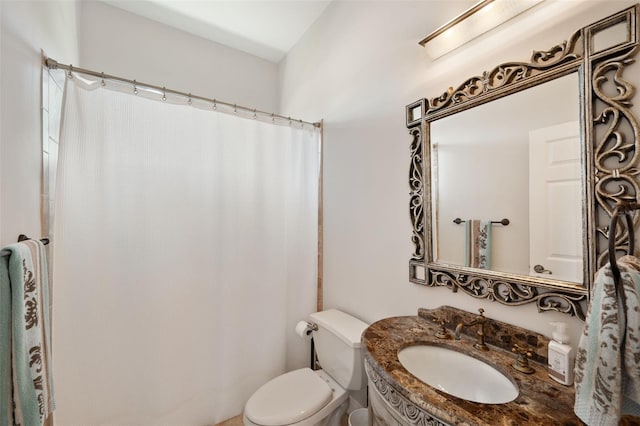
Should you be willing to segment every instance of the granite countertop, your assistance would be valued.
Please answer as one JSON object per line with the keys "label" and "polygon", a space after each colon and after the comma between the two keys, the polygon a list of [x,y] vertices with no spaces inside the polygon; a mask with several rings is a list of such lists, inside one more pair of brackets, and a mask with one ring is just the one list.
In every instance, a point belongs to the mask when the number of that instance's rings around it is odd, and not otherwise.
{"label": "granite countertop", "polygon": [[[500,347],[489,344],[490,351],[480,351],[474,348],[475,337],[462,334],[460,340],[446,339],[438,339],[434,335],[439,326],[421,316],[425,316],[422,311],[419,316],[392,317],[375,322],[363,333],[362,344],[369,374],[374,375],[376,380],[385,382],[375,383],[379,391],[381,386],[389,387],[411,404],[437,417],[444,422],[453,425],[580,425],[584,424],[574,415],[573,408],[575,394],[573,386],[564,386],[548,377],[547,366],[538,362],[529,361],[536,371],[532,374],[524,374],[510,367],[515,359],[515,355]],[[514,401],[503,404],[486,404],[467,401],[445,393],[424,383],[408,372],[400,363],[397,356],[398,351],[413,344],[433,344],[460,351],[490,364],[515,382],[520,392]],[[475,326],[466,332],[475,332]],[[545,348],[539,347],[538,352]]]}

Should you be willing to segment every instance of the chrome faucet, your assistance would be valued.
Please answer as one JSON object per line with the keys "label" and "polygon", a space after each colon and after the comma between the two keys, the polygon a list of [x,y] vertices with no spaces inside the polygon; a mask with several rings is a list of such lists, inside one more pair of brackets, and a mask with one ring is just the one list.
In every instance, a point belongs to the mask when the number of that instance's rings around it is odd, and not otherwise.
{"label": "chrome faucet", "polygon": [[455,334],[455,340],[460,340],[460,332],[464,326],[470,326],[477,325],[477,342],[473,345],[475,349],[486,351],[490,349],[487,346],[484,341],[484,330],[486,319],[483,314],[485,309],[480,308],[478,317],[472,321],[468,323],[461,322],[456,325],[454,336]]}

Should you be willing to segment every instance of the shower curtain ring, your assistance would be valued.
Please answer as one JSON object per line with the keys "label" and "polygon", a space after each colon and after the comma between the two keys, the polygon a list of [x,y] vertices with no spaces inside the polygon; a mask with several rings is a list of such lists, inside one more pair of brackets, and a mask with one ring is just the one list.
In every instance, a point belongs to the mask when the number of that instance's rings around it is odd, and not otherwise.
{"label": "shower curtain ring", "polygon": [[257,119],[257,115],[256,110],[255,108],[253,111],[253,119]]}
{"label": "shower curtain ring", "polygon": [[138,94],[138,90],[136,84],[136,80],[133,80],[133,93],[137,95]]}
{"label": "shower curtain ring", "polygon": [[166,87],[163,87],[163,93],[162,100],[165,101],[167,100],[166,95]]}
{"label": "shower curtain ring", "polygon": [[67,76],[69,79],[73,79],[73,75],[72,73],[73,69],[73,65],[71,64],[70,63],[69,69],[67,75]]}
{"label": "shower curtain ring", "polygon": [[192,101],[191,94],[190,92],[188,95],[188,105],[192,105]]}
{"label": "shower curtain ring", "polygon": [[104,72],[101,72],[101,83],[100,83],[102,87],[106,86],[106,84],[104,78]]}
{"label": "shower curtain ring", "polygon": [[217,105],[216,100],[214,97],[213,104],[213,110],[216,110],[217,109]]}
{"label": "shower curtain ring", "polygon": [[233,106],[233,110],[234,114],[237,113],[237,106],[235,103]]}

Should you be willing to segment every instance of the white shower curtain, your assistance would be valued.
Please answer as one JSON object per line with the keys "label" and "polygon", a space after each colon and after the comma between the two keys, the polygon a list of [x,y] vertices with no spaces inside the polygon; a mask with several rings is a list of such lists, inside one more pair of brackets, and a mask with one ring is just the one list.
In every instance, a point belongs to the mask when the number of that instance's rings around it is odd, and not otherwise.
{"label": "white shower curtain", "polygon": [[[246,400],[258,386],[289,368],[306,366],[307,341],[294,341],[294,324],[315,309],[319,131],[292,128],[145,98],[106,89],[87,90],[73,79],[67,88],[58,172],[54,246],[54,354],[57,402],[56,425],[201,425],[215,423],[240,413]],[[287,348],[298,347],[298,354],[287,360]]]}

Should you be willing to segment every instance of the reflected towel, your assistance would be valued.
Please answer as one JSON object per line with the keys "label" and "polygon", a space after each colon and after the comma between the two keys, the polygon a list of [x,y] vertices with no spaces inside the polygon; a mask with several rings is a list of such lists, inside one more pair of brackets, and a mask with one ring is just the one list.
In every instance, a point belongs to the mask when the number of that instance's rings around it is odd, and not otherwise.
{"label": "reflected towel", "polygon": [[620,297],[616,291],[609,263],[598,271],[593,287],[584,327],[577,351],[575,369],[575,381],[576,395],[574,409],[577,416],[589,425],[617,425],[622,414],[640,415],[640,304],[638,298],[640,291],[640,260],[632,256],[625,256],[617,261],[621,275],[620,289],[626,297],[626,311],[622,305]]}
{"label": "reflected towel", "polygon": [[491,265],[491,221],[467,220],[465,223],[465,265],[477,268],[486,269],[490,269]]}
{"label": "reflected towel", "polygon": [[0,347],[0,426],[17,424],[25,426],[42,425],[54,408],[51,363],[51,337],[47,268],[44,245],[38,240],[27,240],[5,247],[12,255],[0,257]]}

